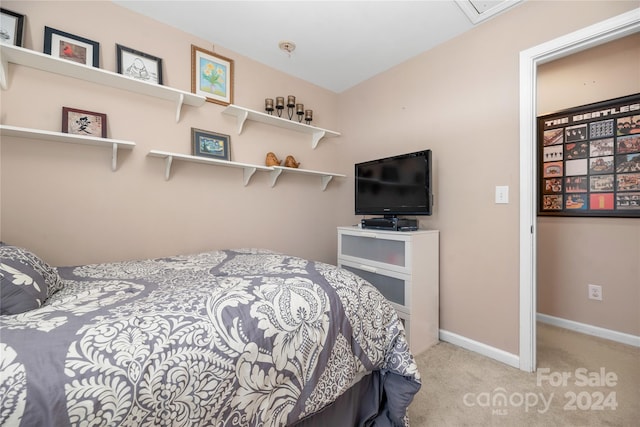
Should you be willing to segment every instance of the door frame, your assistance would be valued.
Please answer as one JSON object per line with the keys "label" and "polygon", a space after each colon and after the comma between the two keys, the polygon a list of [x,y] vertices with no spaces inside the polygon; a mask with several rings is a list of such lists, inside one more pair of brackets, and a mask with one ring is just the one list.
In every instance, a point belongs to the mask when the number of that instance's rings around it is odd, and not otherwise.
{"label": "door frame", "polygon": [[537,165],[536,132],[537,98],[537,67],[542,64],[627,36],[640,31],[640,7],[630,11],[520,52],[520,224],[519,228],[520,252],[519,343],[519,369],[528,372],[533,372],[536,368],[536,239],[537,235],[536,212],[537,189],[536,170]]}

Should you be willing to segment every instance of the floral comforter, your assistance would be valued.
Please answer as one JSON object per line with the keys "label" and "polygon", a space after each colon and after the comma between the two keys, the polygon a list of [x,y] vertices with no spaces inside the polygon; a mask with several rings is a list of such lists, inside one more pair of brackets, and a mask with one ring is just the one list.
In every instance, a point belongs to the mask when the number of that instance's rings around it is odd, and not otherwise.
{"label": "floral comforter", "polygon": [[159,259],[57,268],[65,286],[50,297],[42,307],[21,314],[0,316],[0,425],[15,426],[195,426],[288,426],[326,407],[365,374],[376,370],[400,380],[384,393],[398,395],[390,402],[402,402],[395,408],[387,408],[393,424],[407,424],[406,408],[421,385],[419,375],[397,315],[376,289],[348,271],[330,265],[263,250],[248,249],[217,251]]}

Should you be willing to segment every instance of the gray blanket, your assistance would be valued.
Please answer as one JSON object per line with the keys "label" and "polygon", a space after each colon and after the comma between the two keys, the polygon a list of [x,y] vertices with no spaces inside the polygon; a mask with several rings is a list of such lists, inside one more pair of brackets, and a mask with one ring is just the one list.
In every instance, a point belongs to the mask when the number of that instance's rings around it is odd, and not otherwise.
{"label": "gray blanket", "polygon": [[392,425],[407,425],[406,409],[420,386],[419,374],[396,312],[374,287],[351,273],[335,266],[262,250],[245,249],[217,251],[159,259],[57,268],[64,285],[40,307],[23,314],[0,316],[0,389],[1,393],[0,424],[4,426],[285,426],[322,410],[369,372],[381,372],[383,394],[379,408]]}

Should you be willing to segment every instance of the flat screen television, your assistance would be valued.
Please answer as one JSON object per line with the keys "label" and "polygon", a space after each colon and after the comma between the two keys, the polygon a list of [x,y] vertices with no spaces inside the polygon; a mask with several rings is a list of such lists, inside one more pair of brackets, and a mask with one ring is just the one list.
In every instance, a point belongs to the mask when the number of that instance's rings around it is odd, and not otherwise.
{"label": "flat screen television", "polygon": [[432,215],[432,186],[431,149],[388,157],[355,164],[355,214],[360,215],[382,215],[389,218],[404,215]]}

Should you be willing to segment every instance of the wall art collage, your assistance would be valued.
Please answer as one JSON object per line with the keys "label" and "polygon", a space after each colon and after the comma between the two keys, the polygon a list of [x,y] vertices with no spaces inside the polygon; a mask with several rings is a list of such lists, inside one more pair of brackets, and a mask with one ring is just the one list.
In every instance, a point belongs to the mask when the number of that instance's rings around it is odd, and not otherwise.
{"label": "wall art collage", "polygon": [[612,217],[640,217],[640,94],[636,94],[573,108],[538,117],[538,161],[539,167],[538,216],[589,216]]}

